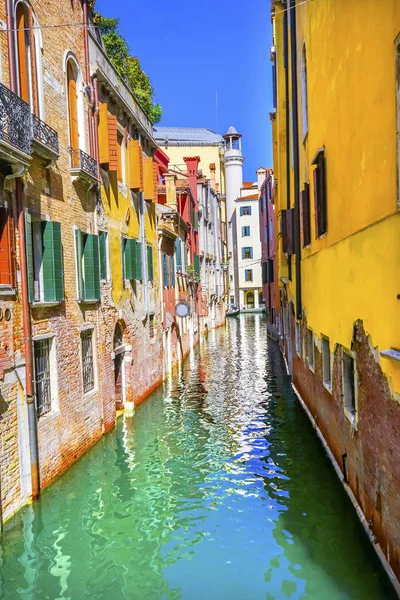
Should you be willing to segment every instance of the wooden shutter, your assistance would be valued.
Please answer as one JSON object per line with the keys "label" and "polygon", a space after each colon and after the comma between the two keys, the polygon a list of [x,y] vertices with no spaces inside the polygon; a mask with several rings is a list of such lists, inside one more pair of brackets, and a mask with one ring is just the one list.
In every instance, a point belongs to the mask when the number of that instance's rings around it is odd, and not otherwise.
{"label": "wooden shutter", "polygon": [[138,280],[142,280],[143,278],[142,263],[142,245],[140,242],[136,241],[135,254],[135,279]]}
{"label": "wooden shutter", "polygon": [[327,208],[326,189],[325,158],[322,154],[318,159],[317,166],[314,170],[313,174],[314,182],[314,197],[316,221],[316,237],[319,237],[327,232]]}
{"label": "wooden shutter", "polygon": [[124,137],[121,133],[117,131],[117,174],[118,180],[122,182],[123,180],[122,158],[122,149],[124,142]]}
{"label": "wooden shutter", "polygon": [[142,164],[141,166],[142,155],[138,140],[130,140],[128,143],[128,152],[129,174],[129,185],[130,189],[135,190],[142,190]]}
{"label": "wooden shutter", "polygon": [[68,94],[68,107],[69,123],[70,145],[72,149],[79,149],[79,132],[78,121],[77,98],[77,94],[76,83],[72,66],[71,61],[68,61],[67,68]]}
{"label": "wooden shutter", "polygon": [[150,201],[154,201],[154,182],[153,159],[150,157],[144,157],[143,160],[143,173],[144,183],[143,187],[144,195],[144,199]]}
{"label": "wooden shutter", "polygon": [[286,210],[282,210],[282,232],[283,252],[289,255],[294,255],[294,240],[293,221],[293,217],[294,209],[288,209]]}
{"label": "wooden shutter", "polygon": [[100,264],[100,278],[103,280],[107,280],[107,255],[106,240],[107,234],[103,231],[99,233],[99,242]]}
{"label": "wooden shutter", "polygon": [[135,279],[136,271],[135,264],[136,266],[136,240],[129,238],[124,240],[124,278],[132,281]]}
{"label": "wooden shutter", "polygon": [[268,261],[266,262],[262,262],[262,283],[263,285],[268,283]]}
{"label": "wooden shutter", "polygon": [[162,254],[163,268],[163,286],[166,287],[169,285],[169,279],[168,272],[169,274],[168,265],[168,256],[164,253]]}
{"label": "wooden shutter", "polygon": [[0,207],[0,284],[15,287],[15,236],[14,219],[8,215],[8,210],[4,207]]}
{"label": "wooden shutter", "polygon": [[200,276],[200,272],[199,257],[195,252],[194,254],[194,269],[195,275],[199,277]]}
{"label": "wooden shutter", "polygon": [[268,277],[268,283],[274,283],[274,259],[270,258],[267,262],[268,268],[267,279]]}
{"label": "wooden shutter", "polygon": [[31,79],[32,93],[33,107],[32,105],[33,113],[37,116],[39,116],[39,110],[38,87],[37,67],[36,60],[36,45],[34,32],[34,28],[33,15],[31,5],[28,9],[29,31],[30,61],[31,67]]}
{"label": "wooden shutter", "polygon": [[180,238],[175,239],[175,251],[176,269],[178,272],[182,272],[182,243]]}
{"label": "wooden shutter", "polygon": [[153,247],[149,245],[147,247],[147,258],[148,274],[148,278],[149,282],[154,280],[154,275],[153,254]]}
{"label": "wooden shutter", "polygon": [[308,246],[311,242],[311,234],[310,211],[309,183],[304,183],[304,189],[301,193],[301,210],[302,216],[301,220],[302,226],[302,243],[303,247]]}
{"label": "wooden shutter", "polygon": [[60,223],[49,221],[43,221],[41,225],[42,231],[42,256],[43,278],[43,298],[45,302],[56,301],[61,301],[63,298],[63,272],[62,254],[61,231],[61,227]]}
{"label": "wooden shutter", "polygon": [[24,213],[25,227],[25,240],[26,262],[27,277],[28,291],[28,298],[30,302],[34,302],[34,279],[33,256],[33,249],[32,230],[31,215],[27,212]]}
{"label": "wooden shutter", "polygon": [[76,263],[78,290],[78,299],[84,299],[83,271],[82,273],[82,233],[80,229],[75,229],[75,247]]}
{"label": "wooden shutter", "polygon": [[108,124],[108,107],[107,103],[99,103],[99,113],[98,130],[99,152],[99,160],[100,164],[109,164],[109,147]]}
{"label": "wooden shutter", "polygon": [[100,300],[100,282],[99,259],[99,249],[98,236],[93,234],[85,234],[84,237],[83,258],[84,266],[84,280],[85,300]]}
{"label": "wooden shutter", "polygon": [[117,120],[115,115],[108,114],[108,135],[109,157],[109,170],[111,171],[118,172],[118,151],[117,128]]}
{"label": "wooden shutter", "polygon": [[27,25],[25,17],[25,9],[23,3],[18,3],[16,13],[17,44],[18,58],[19,95],[25,102],[29,103],[29,84],[28,73],[27,48],[27,37],[25,29]]}

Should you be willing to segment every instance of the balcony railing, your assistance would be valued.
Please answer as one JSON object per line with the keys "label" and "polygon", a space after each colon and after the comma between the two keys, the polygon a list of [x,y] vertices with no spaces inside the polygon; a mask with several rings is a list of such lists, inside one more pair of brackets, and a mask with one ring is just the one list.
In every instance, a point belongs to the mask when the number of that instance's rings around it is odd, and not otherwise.
{"label": "balcony railing", "polygon": [[33,140],[37,142],[46,148],[51,152],[59,156],[59,148],[58,133],[51,127],[36,116],[37,115],[31,114],[32,128],[32,136]]}
{"label": "balcony railing", "polygon": [[78,149],[69,148],[69,152],[71,157],[71,169],[74,170],[81,171],[86,174],[95,179],[98,179],[97,168],[97,164],[96,160],[91,157],[82,150]]}
{"label": "balcony railing", "polygon": [[20,98],[4,85],[0,83],[0,139],[4,141],[25,154],[30,154],[31,140],[30,115],[30,110],[29,105]]}

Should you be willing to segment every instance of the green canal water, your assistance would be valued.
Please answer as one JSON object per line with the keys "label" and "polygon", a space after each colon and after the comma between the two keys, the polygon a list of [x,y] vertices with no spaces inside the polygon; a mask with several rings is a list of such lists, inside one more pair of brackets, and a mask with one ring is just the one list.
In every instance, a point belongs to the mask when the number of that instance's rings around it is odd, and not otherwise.
{"label": "green canal water", "polygon": [[22,510],[15,518],[5,524],[0,547],[0,598],[8,600],[86,599],[107,600],[197,599],[240,600],[312,598],[322,600],[356,599],[369,600],[394,598],[392,589],[321,446],[291,390],[277,346],[267,339],[264,317],[258,315],[229,320],[226,327],[210,334],[207,341],[193,352],[180,372],[139,406],[133,418],[120,418],[117,427],[42,494],[40,501]]}

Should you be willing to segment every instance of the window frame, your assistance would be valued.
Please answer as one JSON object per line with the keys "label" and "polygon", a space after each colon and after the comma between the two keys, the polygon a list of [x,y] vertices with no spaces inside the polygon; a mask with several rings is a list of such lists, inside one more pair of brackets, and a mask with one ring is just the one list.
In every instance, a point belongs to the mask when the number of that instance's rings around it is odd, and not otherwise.
{"label": "window frame", "polygon": [[[97,391],[97,371],[95,346],[94,331],[94,326],[88,326],[81,329],[80,334],[80,355],[81,359],[82,381],[82,387],[83,395],[91,394]],[[91,364],[92,375],[91,386],[90,388],[85,388],[85,367],[84,346],[83,342],[85,338],[90,339],[91,359],[92,359]]]}
{"label": "window frame", "polygon": [[315,365],[315,346],[314,333],[311,328],[307,327],[306,338],[305,340],[306,344],[306,361],[308,366],[311,371],[314,371]]}
{"label": "window frame", "polygon": [[[342,384],[343,406],[344,412],[346,416],[353,425],[356,425],[358,414],[358,381],[355,354],[351,351],[342,347]],[[351,367],[351,373],[346,372],[346,366]],[[348,361],[348,365],[346,365],[346,361]]]}
{"label": "window frame", "polygon": [[[328,336],[322,335],[321,338],[321,343],[322,365],[322,378],[323,384],[327,390],[331,392],[332,386],[332,362],[330,348],[330,341]],[[327,368],[329,372],[329,377],[327,377]]]}
{"label": "window frame", "polygon": [[[251,235],[250,225],[245,225],[247,226],[242,226],[242,236],[240,237],[250,237]],[[248,233],[245,232],[249,231],[248,232]]]}
{"label": "window frame", "polygon": [[[99,267],[100,281],[107,283],[111,281],[110,257],[109,234],[108,230],[98,229],[99,247]],[[101,268],[102,259],[101,252],[102,254],[101,245],[101,236],[105,236],[105,258],[106,276],[102,278],[102,266]]]}
{"label": "window frame", "polygon": [[[33,362],[34,374],[35,404],[39,422],[43,417],[52,415],[53,414],[59,414],[58,383],[58,376],[56,351],[55,334],[46,334],[42,335],[34,336],[32,340],[33,344]],[[37,367],[38,363],[36,351],[37,347],[45,345],[46,343],[48,346],[48,352],[49,374],[48,378],[50,398],[50,402],[47,410],[41,411],[38,405],[38,369]]]}
{"label": "window frame", "polygon": [[[253,259],[253,247],[251,246],[247,247],[242,247],[242,260],[249,260]],[[248,252],[249,256],[246,256],[246,250],[250,251]]]}
{"label": "window frame", "polygon": [[[246,283],[249,282],[253,282],[253,269],[245,269],[244,272],[244,279]],[[249,277],[250,274],[250,279]]]}
{"label": "window frame", "polygon": [[[240,209],[240,216],[251,216],[252,214],[252,207],[251,205],[241,206]],[[248,212],[245,212],[246,211]]]}
{"label": "window frame", "polygon": [[64,63],[66,98],[66,107],[68,127],[68,146],[72,149],[69,98],[68,73],[68,64],[71,63],[71,67],[73,72],[76,85],[76,102],[77,118],[78,140],[78,146],[76,150],[86,151],[86,135],[84,111],[83,82],[82,72],[78,61],[75,55],[70,51],[68,51],[65,56]]}

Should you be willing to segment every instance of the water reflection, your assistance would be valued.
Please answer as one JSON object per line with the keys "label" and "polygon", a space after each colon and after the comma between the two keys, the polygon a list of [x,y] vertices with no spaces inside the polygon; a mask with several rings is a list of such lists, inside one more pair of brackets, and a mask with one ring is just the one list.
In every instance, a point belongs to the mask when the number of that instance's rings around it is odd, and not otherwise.
{"label": "water reflection", "polygon": [[136,416],[119,420],[117,430],[106,437],[57,482],[42,494],[41,501],[24,510],[5,526],[0,553],[0,598],[15,599],[95,598],[100,599],[202,599],[359,598],[392,598],[392,593],[356,519],[353,510],[304,415],[293,396],[276,346],[267,342],[265,322],[259,315],[230,320],[226,329],[213,332],[176,375],[137,410]]}

